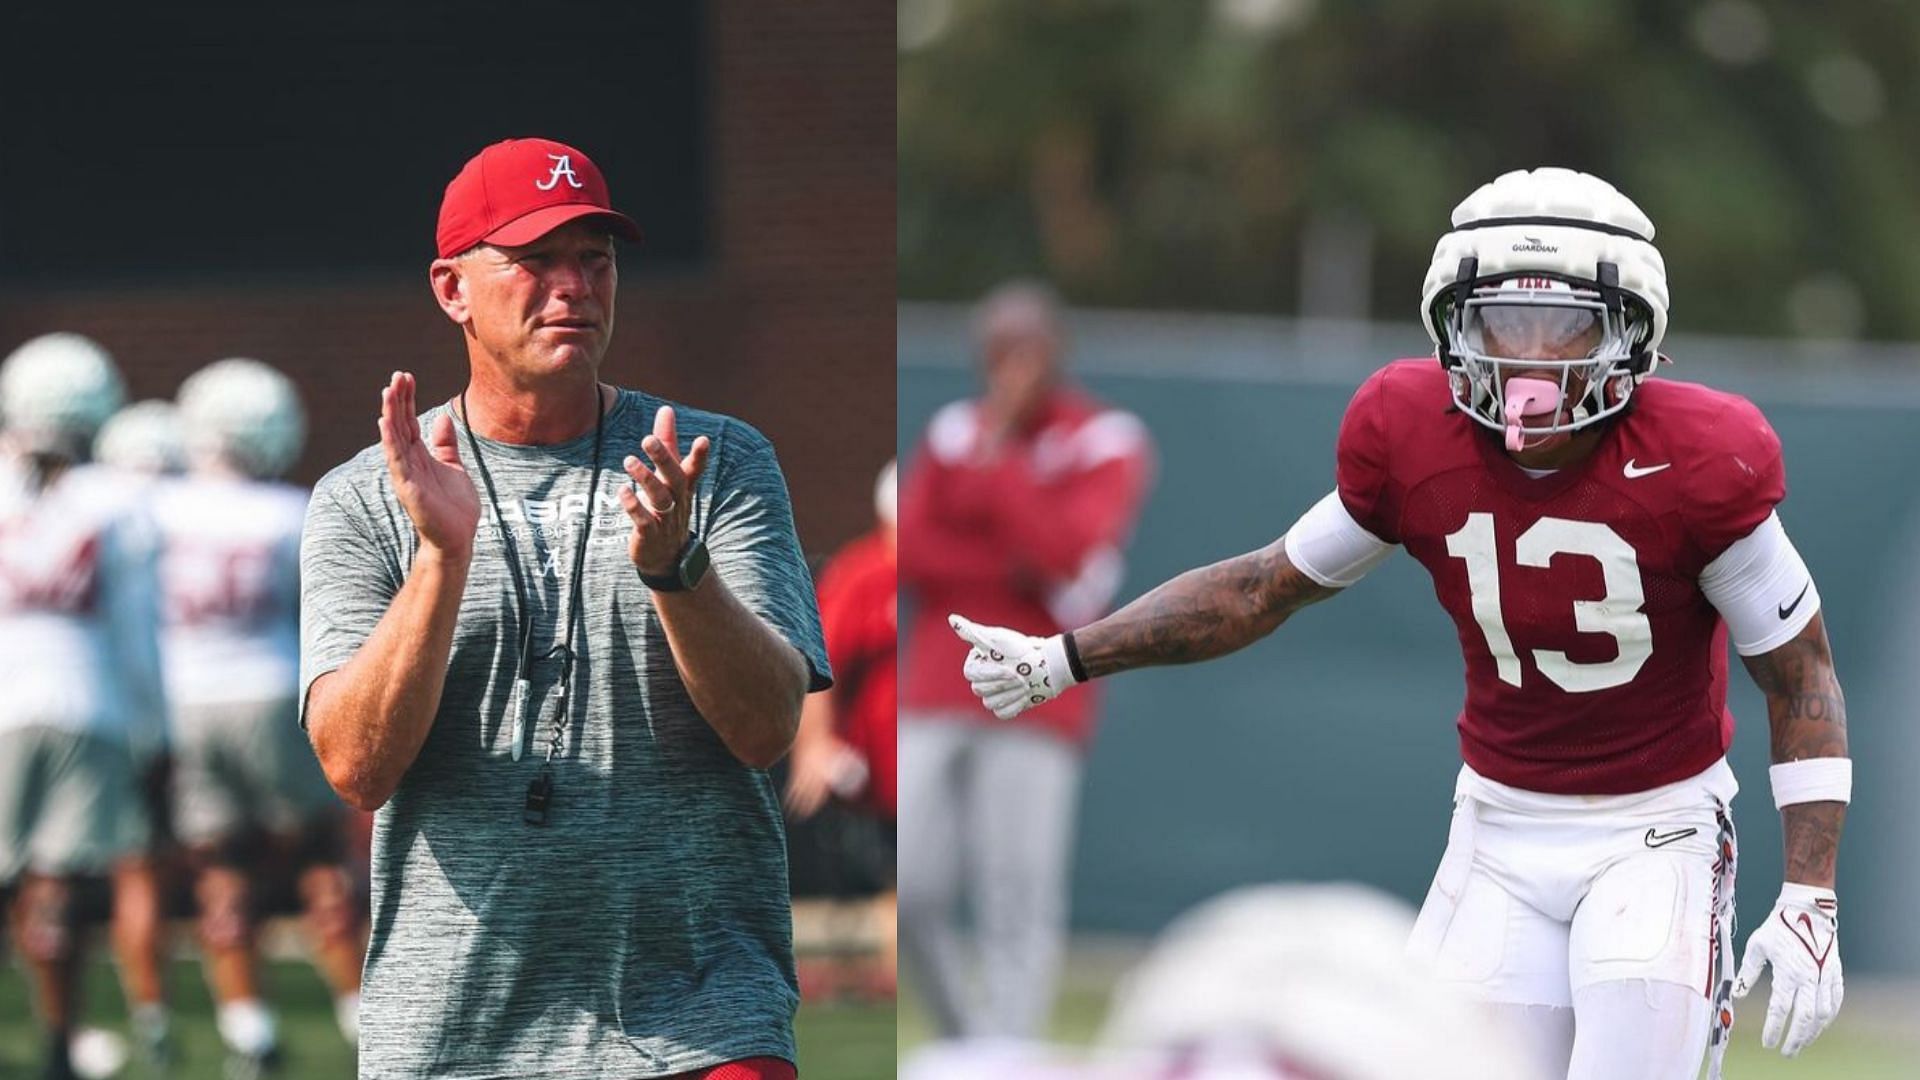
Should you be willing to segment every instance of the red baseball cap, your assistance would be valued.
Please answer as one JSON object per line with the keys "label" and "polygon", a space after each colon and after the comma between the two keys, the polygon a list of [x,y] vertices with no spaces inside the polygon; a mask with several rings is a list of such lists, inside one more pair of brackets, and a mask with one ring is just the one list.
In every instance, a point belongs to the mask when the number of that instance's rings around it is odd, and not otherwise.
{"label": "red baseball cap", "polygon": [[590,216],[598,218],[612,234],[637,242],[642,237],[636,223],[611,208],[607,185],[598,167],[582,152],[557,141],[535,138],[507,139],[491,145],[469,160],[447,187],[439,211],[436,240],[439,258],[449,258],[483,242],[505,246],[528,244],[568,221]]}

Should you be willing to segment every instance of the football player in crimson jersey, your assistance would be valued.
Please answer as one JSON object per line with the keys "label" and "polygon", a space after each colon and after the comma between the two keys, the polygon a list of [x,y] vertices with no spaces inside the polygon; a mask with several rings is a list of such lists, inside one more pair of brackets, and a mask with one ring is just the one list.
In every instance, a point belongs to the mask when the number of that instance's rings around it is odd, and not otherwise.
{"label": "football player in crimson jersey", "polygon": [[[1408,952],[1522,1026],[1548,1074],[1581,1079],[1693,1077],[1709,1044],[1717,1076],[1733,1007],[1769,963],[1775,974],[1762,1042],[1795,1055],[1833,1020],[1843,992],[1833,888],[1838,839],[1851,786],[1842,701],[1812,580],[1773,510],[1785,493],[1779,440],[1755,407],[1735,395],[1651,377],[1667,322],[1668,287],[1649,218],[1605,181],[1561,168],[1506,173],[1457,206],[1425,280],[1422,314],[1439,358],[1394,362],[1364,382],[1349,408],[1338,441],[1336,488],[1272,545],[1174,578],[1108,618],[1043,639],[951,618],[971,648],[965,674],[988,707],[1007,718],[1086,679],[1148,665],[1204,661],[1260,640],[1298,610],[1348,587],[1400,545],[1424,566],[1459,634],[1468,691],[1458,722],[1463,758],[1449,840]],[[1768,699],[1775,799],[1785,820],[1785,885],[1766,921],[1751,934],[1737,977],[1728,968],[1736,848],[1727,806],[1737,787],[1725,759],[1733,728],[1726,702],[1728,640]]]}

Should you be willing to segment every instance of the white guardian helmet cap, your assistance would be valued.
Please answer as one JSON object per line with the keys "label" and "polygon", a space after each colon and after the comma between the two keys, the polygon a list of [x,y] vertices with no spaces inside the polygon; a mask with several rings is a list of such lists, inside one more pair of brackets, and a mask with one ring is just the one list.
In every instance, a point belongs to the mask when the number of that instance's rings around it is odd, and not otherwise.
{"label": "white guardian helmet cap", "polygon": [[94,459],[101,464],[153,474],[174,474],[183,470],[186,458],[182,431],[177,408],[171,401],[148,399],[128,406],[115,413],[100,430],[94,442]]}
{"label": "white guardian helmet cap", "polygon": [[13,444],[28,452],[79,460],[90,450],[95,433],[124,402],[124,382],[111,356],[101,345],[77,333],[55,332],[31,339],[14,350],[0,366],[0,417]]}
{"label": "white guardian helmet cap", "polygon": [[285,375],[259,360],[231,357],[211,364],[194,373],[182,385],[176,397],[190,460],[218,459],[259,480],[279,477],[294,465],[305,443],[306,421],[296,388]]}
{"label": "white guardian helmet cap", "polygon": [[[1669,293],[1663,259],[1653,244],[1654,225],[1636,204],[1599,177],[1567,169],[1550,167],[1509,172],[1482,186],[1453,210],[1451,230],[1439,240],[1423,286],[1421,318],[1448,373],[1455,405],[1481,425],[1509,432],[1509,443],[1587,427],[1626,408],[1634,389],[1653,369],[1668,323]],[[1559,387],[1552,409],[1531,411],[1526,400],[1508,408],[1506,380],[1520,371]]]}
{"label": "white guardian helmet cap", "polygon": [[1408,959],[1406,943],[1416,916],[1405,902],[1361,884],[1245,885],[1215,896],[1179,916],[1160,934],[1143,960],[1119,983],[1099,1042],[1112,1050],[1170,1052],[1179,1066],[1153,1075],[1281,1080],[1302,1074],[1359,1080],[1516,1080],[1533,1075],[1519,1047],[1467,998],[1458,995]]}
{"label": "white guardian helmet cap", "polygon": [[875,489],[875,509],[878,520],[890,526],[897,525],[898,494],[897,475],[897,461],[891,458],[883,467],[878,476]]}

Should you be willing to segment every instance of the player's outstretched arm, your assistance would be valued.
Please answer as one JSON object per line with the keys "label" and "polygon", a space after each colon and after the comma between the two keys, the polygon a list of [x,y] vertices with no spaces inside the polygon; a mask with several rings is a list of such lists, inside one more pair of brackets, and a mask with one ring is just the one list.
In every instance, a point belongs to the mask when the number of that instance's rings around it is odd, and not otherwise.
{"label": "player's outstretched arm", "polygon": [[1296,611],[1342,591],[1317,583],[1290,562],[1283,538],[1260,549],[1180,574],[1110,615],[1074,632],[1075,645],[1088,678],[1149,666],[1204,661],[1239,650],[1270,634]]}
{"label": "player's outstretched arm", "polygon": [[980,626],[954,614],[948,619],[955,632],[972,646],[964,669],[975,692],[1000,719],[1009,719],[1086,679],[1146,666],[1198,662],[1234,652],[1271,633],[1296,611],[1342,590],[1315,582],[1288,559],[1284,538],[1255,551],[1181,574],[1105,618],[1069,633],[1038,639],[1007,628]]}
{"label": "player's outstretched arm", "polygon": [[1783,818],[1785,849],[1785,884],[1773,910],[1749,937],[1735,984],[1737,997],[1749,993],[1765,965],[1773,968],[1773,987],[1762,1035],[1763,1045],[1793,1056],[1817,1037],[1838,1013],[1845,987],[1837,944],[1837,898],[1834,890],[1838,845],[1851,788],[1844,700],[1834,670],[1822,616],[1817,613],[1795,637],[1767,653],[1743,659],[1751,675],[1767,698],[1771,731],[1773,790]]}

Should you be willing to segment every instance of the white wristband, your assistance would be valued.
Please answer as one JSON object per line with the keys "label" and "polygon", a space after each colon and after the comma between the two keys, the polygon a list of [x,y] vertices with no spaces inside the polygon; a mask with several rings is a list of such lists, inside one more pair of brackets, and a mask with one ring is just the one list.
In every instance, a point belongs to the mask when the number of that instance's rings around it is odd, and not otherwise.
{"label": "white wristband", "polygon": [[1045,639],[1042,643],[1042,655],[1049,671],[1053,676],[1057,690],[1065,690],[1080,681],[1074,677],[1066,650],[1064,634],[1056,634]]}
{"label": "white wristband", "polygon": [[1848,757],[1820,757],[1772,765],[1770,769],[1770,779],[1776,807],[1810,802],[1827,801],[1850,802],[1852,782],[1852,762]]}
{"label": "white wristband", "polygon": [[1799,906],[1815,908],[1828,914],[1837,916],[1837,896],[1833,889],[1790,882],[1785,882],[1775,906]]}

